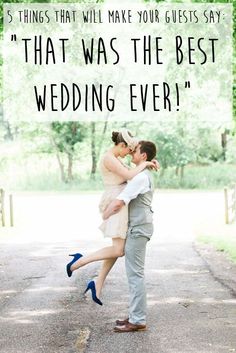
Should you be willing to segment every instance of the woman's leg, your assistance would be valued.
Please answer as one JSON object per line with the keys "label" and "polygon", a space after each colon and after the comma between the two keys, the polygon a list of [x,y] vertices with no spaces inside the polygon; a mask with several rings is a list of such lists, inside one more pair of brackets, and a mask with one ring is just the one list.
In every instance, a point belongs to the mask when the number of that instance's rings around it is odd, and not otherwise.
{"label": "woman's leg", "polygon": [[107,259],[103,261],[98,277],[96,279],[96,293],[98,298],[100,298],[100,297],[104,282],[108,274],[117,260],[117,258],[110,258],[112,259]]}
{"label": "woman's leg", "polygon": [[[108,274],[117,260],[117,258],[112,258],[104,260],[98,276],[96,279],[96,289],[97,297],[100,298],[101,293],[103,286],[103,285]],[[121,244],[117,245],[116,241],[116,237],[115,239],[113,239],[113,246],[121,246],[119,245]],[[122,250],[121,248],[121,253],[125,254],[124,253],[125,240],[124,242]]]}
{"label": "woman's leg", "polygon": [[[72,272],[77,269],[86,265],[89,263],[96,261],[103,260],[111,259],[115,259],[124,255],[124,251],[125,239],[119,238],[113,238],[113,245],[108,247],[103,248],[89,255],[85,256],[82,257],[71,266],[71,270]],[[109,268],[111,269],[113,265]]]}

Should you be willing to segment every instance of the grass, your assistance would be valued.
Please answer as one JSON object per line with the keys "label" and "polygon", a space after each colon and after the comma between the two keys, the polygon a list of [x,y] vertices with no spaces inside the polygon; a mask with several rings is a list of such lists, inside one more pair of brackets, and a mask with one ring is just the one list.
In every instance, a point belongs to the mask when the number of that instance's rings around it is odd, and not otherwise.
{"label": "grass", "polygon": [[198,239],[201,242],[206,244],[210,244],[214,246],[214,247],[217,251],[221,251],[227,254],[231,260],[235,263],[236,263],[236,237],[234,236],[227,236],[223,235],[225,236],[199,236]]}
{"label": "grass", "polygon": [[224,163],[215,163],[211,165],[202,166],[198,165],[189,166],[185,167],[184,174],[184,179],[181,181],[179,177],[175,175],[175,170],[170,168],[166,172],[162,178],[160,175],[156,177],[156,183],[159,188],[184,189],[198,189],[207,190],[220,189],[236,181],[236,165],[232,165]]}
{"label": "grass", "polygon": [[35,178],[28,177],[27,179],[23,179],[14,184],[13,190],[16,191],[54,191],[71,192],[82,191],[86,192],[91,191],[100,191],[103,189],[103,185],[101,179],[96,178],[91,180],[89,176],[85,179],[79,177],[75,177],[74,180],[69,183],[62,182],[58,176],[59,175],[53,174],[47,175],[39,175]]}
{"label": "grass", "polygon": [[[70,183],[65,183],[60,180],[60,172],[55,157],[44,154],[37,154],[37,156],[33,155],[23,158],[8,160],[7,164],[0,169],[0,175],[1,187],[14,191],[95,191],[104,189],[99,170],[93,179],[91,179],[89,170],[90,166],[90,162],[86,160],[74,161],[74,180]],[[175,173],[175,168],[169,168],[165,171],[164,176],[159,175],[162,173],[154,173],[155,184],[158,189],[191,189],[213,190],[220,189],[229,184],[236,181],[236,165],[232,165],[224,163],[213,163],[215,164],[205,166],[197,165],[190,165],[185,167],[183,181]]]}

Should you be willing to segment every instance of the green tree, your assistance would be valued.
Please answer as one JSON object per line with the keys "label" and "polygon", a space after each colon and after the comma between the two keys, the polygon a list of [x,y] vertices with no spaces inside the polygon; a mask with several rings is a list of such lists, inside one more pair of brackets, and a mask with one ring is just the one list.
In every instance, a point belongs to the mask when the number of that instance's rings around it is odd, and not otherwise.
{"label": "green tree", "polygon": [[[51,122],[51,140],[55,149],[56,154],[61,174],[61,178],[63,182],[69,182],[73,180],[73,163],[76,152],[76,148],[77,143],[81,142],[85,136],[85,127],[83,124],[76,122]],[[66,156],[66,162],[63,161],[63,155]]]}
{"label": "green tree", "polygon": [[158,147],[158,159],[161,165],[161,176],[164,176],[165,170],[169,167],[176,167],[176,174],[180,174],[180,180],[182,181],[184,174],[184,167],[195,159],[195,154],[194,150],[193,145],[189,143],[190,134],[184,136],[181,130],[168,128],[164,129],[163,128],[154,132],[152,138],[156,143]]}

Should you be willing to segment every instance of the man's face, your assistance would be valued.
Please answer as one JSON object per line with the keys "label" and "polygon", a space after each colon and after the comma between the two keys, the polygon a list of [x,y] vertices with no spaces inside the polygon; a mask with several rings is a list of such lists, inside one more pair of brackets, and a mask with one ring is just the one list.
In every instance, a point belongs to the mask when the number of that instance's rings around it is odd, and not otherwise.
{"label": "man's face", "polygon": [[138,145],[135,150],[131,155],[132,155],[132,159],[131,161],[135,164],[137,165],[138,164],[141,162],[146,160],[146,153],[141,153],[140,150],[140,145]]}

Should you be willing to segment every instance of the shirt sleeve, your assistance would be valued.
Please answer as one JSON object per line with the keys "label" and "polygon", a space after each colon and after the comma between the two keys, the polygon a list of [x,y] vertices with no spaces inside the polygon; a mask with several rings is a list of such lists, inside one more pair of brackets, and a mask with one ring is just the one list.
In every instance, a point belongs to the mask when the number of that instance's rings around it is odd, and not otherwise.
{"label": "shirt sleeve", "polygon": [[125,201],[126,206],[133,199],[134,199],[140,194],[142,194],[150,190],[149,184],[149,180],[148,176],[144,173],[143,174],[142,172],[137,175],[130,181],[129,181],[127,185],[124,189],[116,198],[116,199]]}

